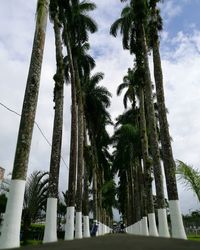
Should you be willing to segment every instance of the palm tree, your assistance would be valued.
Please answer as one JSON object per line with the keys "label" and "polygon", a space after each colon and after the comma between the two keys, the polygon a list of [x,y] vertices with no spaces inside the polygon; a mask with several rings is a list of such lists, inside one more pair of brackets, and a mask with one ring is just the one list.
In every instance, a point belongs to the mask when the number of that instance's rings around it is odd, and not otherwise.
{"label": "palm tree", "polygon": [[[73,239],[73,221],[75,201],[75,191],[76,171],[75,173],[76,165],[76,142],[77,124],[78,124],[78,131],[79,135],[78,146],[78,173],[79,180],[77,180],[78,186],[78,204],[76,214],[76,238],[82,238],[81,222],[82,218],[82,209],[81,205],[82,199],[82,188],[81,181],[82,183],[83,155],[83,118],[84,116],[81,83],[81,80],[79,71],[79,67],[78,58],[79,54],[77,53],[79,49],[88,39],[88,32],[94,33],[97,29],[95,22],[86,14],[87,12],[95,9],[95,4],[84,1],[81,2],[78,0],[76,1],[68,1],[66,4],[64,25],[65,29],[64,36],[65,36],[64,40],[67,47],[68,57],[69,57],[71,74],[72,86],[72,101],[73,105],[72,112],[72,122],[74,127],[72,131],[71,142],[72,142],[71,147],[72,153],[70,159],[69,187],[69,207],[67,210],[67,223],[70,225],[66,225],[66,230],[65,239]],[[78,123],[77,123],[76,110],[76,105],[78,105]]]}
{"label": "palm tree", "polygon": [[84,135],[85,129],[86,123],[85,125],[86,119],[85,121],[84,106],[84,95],[83,90],[84,92],[82,85],[86,78],[90,73],[90,71],[93,67],[93,59],[92,62],[88,60],[88,56],[86,53],[85,48],[87,51],[90,47],[85,44],[84,44],[78,48],[78,56],[73,56],[75,57],[77,61],[75,61],[75,66],[77,77],[77,89],[78,111],[78,156],[77,177],[76,208],[76,231],[75,238],[82,238],[82,200],[83,190],[84,158],[84,140],[85,136]]}
{"label": "palm tree", "polygon": [[176,167],[173,155],[171,144],[171,140],[170,136],[166,110],[164,93],[163,78],[161,62],[159,47],[159,33],[162,29],[162,21],[157,4],[161,0],[150,0],[150,15],[151,13],[150,26],[149,24],[150,30],[149,34],[150,40],[150,45],[153,50],[154,74],[155,81],[156,87],[156,92],[158,108],[158,115],[160,127],[160,135],[162,148],[162,152],[165,174],[166,178],[167,190],[169,202],[170,214],[172,225],[172,236],[176,238],[181,238],[186,239],[186,236],[181,215],[178,194],[175,172]]}
{"label": "palm tree", "polygon": [[61,150],[62,138],[63,116],[63,106],[64,84],[64,67],[62,50],[61,31],[62,27],[59,18],[59,10],[60,6],[58,6],[58,2],[50,0],[50,18],[54,25],[55,43],[56,50],[56,54],[57,70],[54,76],[55,85],[54,90],[54,100],[55,104],[54,111],[54,121],[52,141],[51,157],[50,166],[49,189],[49,193],[47,202],[47,206],[46,221],[45,230],[43,242],[50,242],[57,241],[57,212],[58,190],[59,172],[60,166]]}
{"label": "palm tree", "polygon": [[121,83],[118,87],[117,91],[117,95],[120,95],[123,89],[127,88],[127,90],[125,94],[124,93],[123,103],[126,110],[127,108],[127,101],[129,100],[131,102],[133,110],[135,108],[136,104],[136,98],[137,100],[136,93],[136,86],[134,85],[135,79],[135,72],[129,68],[128,71],[127,75],[123,77],[123,83]]}
{"label": "palm tree", "polygon": [[[73,63],[72,54],[69,40],[68,33],[66,29],[66,23],[64,23],[64,27],[65,27],[64,31],[65,35],[64,38],[65,44],[67,48],[68,55],[70,67],[69,66],[70,71],[71,85],[71,97],[72,101],[71,110],[71,129],[70,150],[69,168],[68,187],[68,195],[67,208],[66,219],[67,217],[65,232],[65,239],[73,239],[74,237],[74,222],[75,202],[75,198],[76,176],[77,154],[77,101],[75,85],[75,73]],[[66,80],[68,80],[68,71],[66,75]]]}
{"label": "palm tree", "polygon": [[48,172],[34,171],[29,177],[26,184],[24,198],[22,217],[23,242],[25,245],[28,238],[29,226],[30,228],[31,223],[35,222],[40,217],[42,209],[44,212],[45,210],[47,200],[47,196],[49,184]]}
{"label": "palm tree", "polygon": [[194,169],[192,166],[188,165],[183,162],[179,160],[177,162],[177,167],[176,172],[178,175],[178,180],[180,180],[188,189],[193,191],[196,195],[200,203],[200,172],[198,169]]}
{"label": "palm tree", "polygon": [[83,198],[82,203],[83,209],[82,207],[83,217],[83,237],[86,238],[90,237],[89,218],[89,187],[91,183],[91,178],[92,174],[90,170],[92,169],[92,155],[91,148],[92,147],[88,146],[87,137],[86,125],[86,121],[84,121],[84,175],[83,194]]}
{"label": "palm tree", "polygon": [[152,86],[150,72],[149,68],[147,48],[146,39],[145,26],[147,18],[147,2],[143,0],[135,1],[130,1],[130,6],[125,7],[121,14],[121,18],[116,21],[111,27],[111,34],[115,36],[117,35],[117,31],[121,28],[121,32],[123,36],[123,47],[130,50],[130,53],[135,53],[136,57],[136,64],[141,75],[144,80],[145,100],[145,104],[147,112],[147,121],[149,133],[149,145],[153,160],[153,167],[156,187],[156,191],[158,199],[159,207],[159,232],[160,236],[169,237],[169,233],[167,223],[165,204],[164,200],[164,196],[163,179],[161,169],[161,164],[159,148],[157,130],[156,122],[153,99]]}
{"label": "palm tree", "polygon": [[147,133],[146,122],[144,100],[143,80],[138,73],[138,69],[137,70],[136,64],[134,70],[128,69],[128,74],[124,78],[123,83],[119,85],[117,92],[118,96],[121,93],[122,89],[127,88],[127,90],[124,96],[124,106],[126,109],[127,97],[132,104],[132,114],[136,108],[136,104],[139,100],[139,116],[139,122],[137,120],[137,118],[131,122],[135,123],[135,122],[140,124],[136,125],[139,126],[140,130],[141,143],[142,155],[144,170],[144,187],[145,189],[143,193],[143,217],[145,218],[148,213],[149,223],[149,234],[153,236],[158,236],[155,220],[155,216],[153,203],[152,186],[152,176],[151,178],[152,161],[150,158],[149,153]]}
{"label": "palm tree", "polygon": [[141,140],[143,160],[144,170],[144,179],[145,195],[146,207],[148,215],[149,225],[149,234],[153,236],[158,236],[157,227],[156,228],[155,217],[155,213],[153,204],[152,183],[152,179],[151,175],[152,169],[152,159],[150,158],[149,151],[146,122],[145,112],[144,91],[143,86],[140,86],[139,92],[140,108],[140,130]]}
{"label": "palm tree", "polygon": [[[124,124],[114,132],[113,140],[116,150],[114,153],[114,161],[113,165],[115,172],[119,171],[119,178],[124,179],[124,172],[126,172],[126,177],[128,186],[126,187],[129,191],[129,197],[127,197],[127,222],[129,225],[134,224],[141,220],[141,205],[140,186],[138,182],[139,180],[137,159],[140,153],[140,149],[141,147],[139,137],[139,132],[138,128],[131,124]],[[121,176],[122,173],[122,177]]]}
{"label": "palm tree", "polygon": [[46,30],[47,18],[48,12],[49,0],[38,0],[37,5],[37,14],[35,32],[31,58],[28,76],[21,117],[16,149],[15,158],[13,167],[12,178],[10,189],[10,193],[7,205],[5,218],[2,230],[0,241],[0,248],[6,248],[19,247],[20,243],[19,239],[21,219],[24,192],[25,188],[25,182],[27,173],[28,163],[34,123],[37,103],[42,63]]}
{"label": "palm tree", "polygon": [[[116,202],[115,198],[116,192],[116,185],[114,179],[110,178],[112,179],[105,181],[103,185],[101,190],[102,194],[102,207],[106,210],[109,215],[110,218],[113,218],[113,213],[112,209],[115,205],[116,207]],[[106,223],[105,221],[102,222]]]}
{"label": "palm tree", "polygon": [[103,135],[105,135],[105,126],[111,122],[110,116],[106,109],[106,108],[110,106],[110,99],[111,95],[106,88],[102,86],[98,86],[99,82],[103,79],[103,73],[96,73],[96,74],[86,79],[83,85],[84,101],[84,107],[88,132],[92,148],[92,152],[93,152],[92,156],[93,168],[93,207],[94,205],[93,214],[93,219],[95,220],[99,219],[98,216],[98,203],[99,203],[97,194],[98,190],[97,177],[99,168],[99,160],[98,153],[102,147],[101,143]]}
{"label": "palm tree", "polygon": [[[91,71],[95,65],[94,59],[90,55],[86,54],[90,47],[89,43],[85,42],[75,49],[78,51],[74,54],[77,54],[77,71],[79,74],[77,75],[79,79],[78,83],[79,87],[76,88],[81,90],[77,91],[78,107],[78,157],[77,180],[76,204],[76,231],[75,238],[82,238],[82,234],[81,219],[82,215],[83,185],[83,175],[85,179],[86,178],[84,186],[88,190],[88,180],[87,182],[88,177],[86,176],[87,172],[87,166],[84,166],[85,161],[84,158],[84,148],[87,144],[86,131],[86,123],[84,107],[84,90],[83,85],[87,82],[86,80],[89,76]],[[84,237],[90,237],[89,228],[89,218],[88,209],[85,209],[84,210]],[[86,203],[88,203],[88,196],[86,189],[85,191],[85,197],[87,201],[85,201],[85,207],[86,208]]]}

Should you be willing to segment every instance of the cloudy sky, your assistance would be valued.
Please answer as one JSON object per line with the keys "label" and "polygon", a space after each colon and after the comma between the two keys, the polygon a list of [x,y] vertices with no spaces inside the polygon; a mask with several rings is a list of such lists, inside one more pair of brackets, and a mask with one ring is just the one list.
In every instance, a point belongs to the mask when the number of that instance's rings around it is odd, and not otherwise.
{"label": "cloudy sky", "polygon": [[[161,7],[164,20],[164,30],[162,34],[161,47],[162,62],[164,74],[166,103],[169,113],[170,132],[173,139],[174,158],[179,159],[200,169],[200,44],[200,21],[199,16],[200,0],[167,0]],[[16,0],[1,0],[0,9],[0,103],[5,105],[19,113],[21,111],[33,40],[35,19],[36,0],[18,0],[16,5]],[[121,82],[129,67],[133,66],[133,59],[127,52],[122,50],[120,37],[114,38],[109,35],[110,25],[115,21],[124,5],[118,0],[94,0],[98,7],[93,14],[99,27],[98,33],[90,37],[91,53],[95,58],[97,66],[95,70],[105,72],[105,77],[102,83],[113,95],[110,111],[114,120],[123,110],[122,97],[116,97],[116,88]],[[46,137],[51,141],[53,120],[53,82],[52,77],[55,72],[54,38],[50,22],[48,25],[41,79],[41,83],[36,120]],[[12,170],[19,123],[19,117],[10,112],[0,105],[0,165],[6,169],[6,175]],[[49,170],[50,148],[35,125],[29,163],[29,173],[36,169]],[[70,89],[66,86],[65,93],[65,111],[62,156],[67,165],[69,160],[69,147],[70,107]],[[179,191],[182,211],[186,213],[192,210],[200,208],[196,198],[191,192],[186,190],[179,183]],[[61,166],[61,178],[60,185],[63,190],[67,189],[68,168],[62,161]]]}

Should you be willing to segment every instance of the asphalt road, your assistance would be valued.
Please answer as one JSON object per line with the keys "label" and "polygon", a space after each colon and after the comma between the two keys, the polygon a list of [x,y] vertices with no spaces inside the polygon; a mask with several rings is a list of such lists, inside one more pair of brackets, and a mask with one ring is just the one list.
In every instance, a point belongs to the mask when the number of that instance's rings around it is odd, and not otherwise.
{"label": "asphalt road", "polygon": [[27,246],[20,249],[26,250],[84,250],[130,250],[187,250],[200,250],[200,242],[185,240],[172,239],[149,237],[135,236],[124,234],[114,234],[112,235],[108,235],[104,236],[78,240],[68,241],[60,241],[56,243],[49,243],[41,245],[35,246]]}

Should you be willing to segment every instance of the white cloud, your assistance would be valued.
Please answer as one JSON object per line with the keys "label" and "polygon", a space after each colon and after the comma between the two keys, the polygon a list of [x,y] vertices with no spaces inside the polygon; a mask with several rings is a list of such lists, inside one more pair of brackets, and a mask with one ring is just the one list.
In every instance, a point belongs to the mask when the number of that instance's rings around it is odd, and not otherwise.
{"label": "white cloud", "polygon": [[179,16],[182,11],[182,7],[183,1],[177,3],[177,2],[173,0],[171,0],[164,2],[161,6],[162,10],[162,14],[165,19],[166,23],[167,22],[171,21],[174,17]]}
{"label": "white cloud", "polygon": [[162,11],[162,15],[165,20],[166,23],[168,23],[172,21],[175,17],[179,16],[183,13],[185,5],[194,3],[197,0],[169,0],[167,1],[163,1],[160,5]]}

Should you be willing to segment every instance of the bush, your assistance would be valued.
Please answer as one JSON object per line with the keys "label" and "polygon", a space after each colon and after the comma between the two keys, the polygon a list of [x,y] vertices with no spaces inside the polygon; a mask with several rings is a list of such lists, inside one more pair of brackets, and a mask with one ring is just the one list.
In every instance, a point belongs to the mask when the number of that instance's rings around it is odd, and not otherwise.
{"label": "bush", "polygon": [[[39,241],[43,240],[44,232],[45,225],[43,224],[31,224],[30,229],[29,227],[28,238],[30,240],[39,240]],[[23,230],[21,233],[21,239],[23,239]]]}

